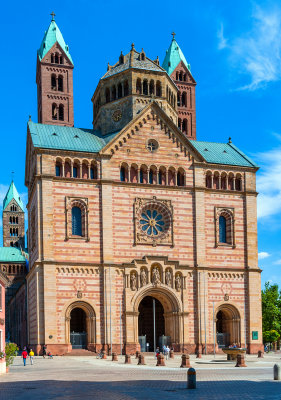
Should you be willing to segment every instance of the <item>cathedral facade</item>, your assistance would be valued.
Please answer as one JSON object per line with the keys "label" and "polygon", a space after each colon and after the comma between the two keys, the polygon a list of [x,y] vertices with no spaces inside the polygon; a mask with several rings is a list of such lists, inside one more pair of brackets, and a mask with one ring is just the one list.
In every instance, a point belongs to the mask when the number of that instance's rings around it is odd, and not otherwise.
{"label": "cathedral facade", "polygon": [[73,95],[73,59],[53,17],[37,54],[37,71],[38,123],[28,120],[25,182],[28,189],[28,221],[29,271],[26,278],[28,344],[39,353],[45,343],[53,354],[64,354],[75,348],[131,353],[137,350],[150,351],[166,342],[176,351],[211,352],[232,343],[247,347],[250,354],[262,349],[260,271],[257,257],[256,164],[231,142],[218,143],[197,141],[195,94],[196,83],[190,68],[174,36],[161,67],[158,57],[152,61],[142,49],[139,53],[133,43],[128,54],[121,53],[116,63],[108,66],[93,95],[93,128],[83,129],[74,126]]}

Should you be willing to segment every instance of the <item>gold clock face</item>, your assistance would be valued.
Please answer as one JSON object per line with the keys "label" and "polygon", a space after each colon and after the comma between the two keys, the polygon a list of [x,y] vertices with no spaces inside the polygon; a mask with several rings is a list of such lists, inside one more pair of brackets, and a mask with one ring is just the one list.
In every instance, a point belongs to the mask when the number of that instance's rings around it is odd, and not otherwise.
{"label": "gold clock face", "polygon": [[113,121],[116,122],[120,121],[122,117],[122,112],[121,110],[117,110],[113,112],[112,117]]}

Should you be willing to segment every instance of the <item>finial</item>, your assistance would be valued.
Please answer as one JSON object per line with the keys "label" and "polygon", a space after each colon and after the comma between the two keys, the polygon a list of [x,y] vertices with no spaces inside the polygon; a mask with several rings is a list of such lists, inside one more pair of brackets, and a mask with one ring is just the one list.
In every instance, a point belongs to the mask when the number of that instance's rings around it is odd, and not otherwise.
{"label": "finial", "polygon": [[131,46],[131,50],[134,50],[134,43],[132,43]]}
{"label": "finial", "polygon": [[175,38],[176,32],[175,34],[174,30],[171,34],[173,37],[173,41]]}
{"label": "finial", "polygon": [[231,137],[229,137],[228,145],[229,144],[233,143],[232,142]]}
{"label": "finial", "polygon": [[29,121],[31,121],[31,115],[29,115]]}
{"label": "finial", "polygon": [[11,172],[12,178],[12,183],[14,180],[14,171]]}
{"label": "finial", "polygon": [[50,14],[52,17],[52,21],[56,20],[54,19],[56,18],[54,18],[56,14],[53,12]]}

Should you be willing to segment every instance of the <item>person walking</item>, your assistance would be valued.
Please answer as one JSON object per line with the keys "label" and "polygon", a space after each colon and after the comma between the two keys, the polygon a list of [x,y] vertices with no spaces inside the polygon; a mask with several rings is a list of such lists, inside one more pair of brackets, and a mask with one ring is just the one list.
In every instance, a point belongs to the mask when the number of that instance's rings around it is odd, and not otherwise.
{"label": "person walking", "polygon": [[26,365],[26,360],[28,356],[28,354],[25,347],[24,348],[24,349],[22,352],[23,363],[25,367]]}
{"label": "person walking", "polygon": [[43,348],[43,358],[45,358],[47,353],[47,347],[44,343]]}
{"label": "person walking", "polygon": [[33,365],[34,355],[34,353],[32,349],[31,348],[29,354],[30,360],[30,364]]}
{"label": "person walking", "polygon": [[166,360],[170,359],[169,358],[170,349],[168,345],[166,347]]}

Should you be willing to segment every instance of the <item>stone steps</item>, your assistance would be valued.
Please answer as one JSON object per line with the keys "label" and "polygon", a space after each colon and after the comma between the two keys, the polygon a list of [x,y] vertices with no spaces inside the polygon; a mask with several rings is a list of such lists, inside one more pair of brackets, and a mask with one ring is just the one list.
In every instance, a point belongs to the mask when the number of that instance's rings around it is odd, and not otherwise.
{"label": "stone steps", "polygon": [[67,353],[63,356],[96,356],[96,353],[93,352],[85,349],[72,349],[72,351],[68,353]]}

